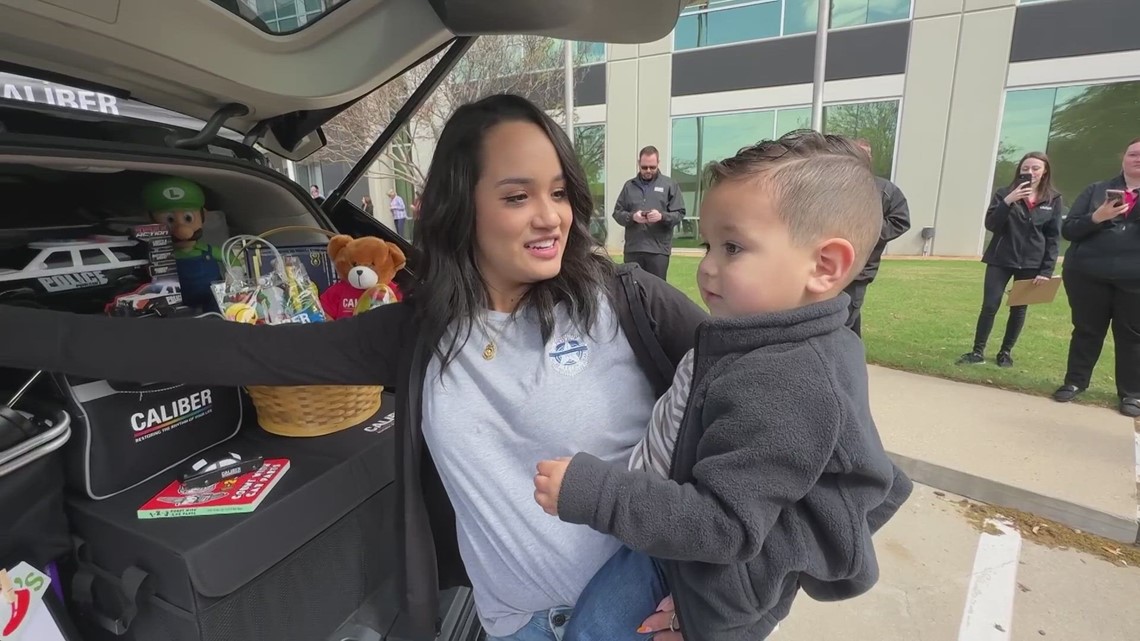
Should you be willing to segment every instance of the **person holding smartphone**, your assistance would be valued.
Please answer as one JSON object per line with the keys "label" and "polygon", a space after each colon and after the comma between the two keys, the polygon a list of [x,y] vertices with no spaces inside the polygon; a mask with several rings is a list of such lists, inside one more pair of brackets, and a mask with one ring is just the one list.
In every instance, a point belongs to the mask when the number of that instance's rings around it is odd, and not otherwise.
{"label": "person holding smartphone", "polygon": [[1070,305],[1073,328],[1064,383],[1053,395],[1058,402],[1068,402],[1087,389],[1110,324],[1113,330],[1116,360],[1116,381],[1121,413],[1130,417],[1140,417],[1140,209],[1135,205],[1140,197],[1140,137],[1128,144],[1123,157],[1121,174],[1111,179],[1090,185],[1078,196],[1062,228],[1063,237],[1072,242],[1065,255],[1062,277]]}
{"label": "person holding smartphone", "polygon": [[[959,358],[959,364],[985,364],[985,348],[1007,286],[1011,280],[1032,280],[1037,283],[1047,282],[1052,276],[1058,258],[1063,208],[1062,195],[1053,188],[1050,163],[1045,153],[1031,151],[1020,160],[1015,177],[1009,186],[997,188],[985,217],[985,226],[993,235],[981,259],[986,265],[983,289],[983,301],[976,327],[973,349]],[[996,358],[998,367],[1013,367],[1011,352],[1025,323],[1027,306],[1011,306],[1002,343]]]}

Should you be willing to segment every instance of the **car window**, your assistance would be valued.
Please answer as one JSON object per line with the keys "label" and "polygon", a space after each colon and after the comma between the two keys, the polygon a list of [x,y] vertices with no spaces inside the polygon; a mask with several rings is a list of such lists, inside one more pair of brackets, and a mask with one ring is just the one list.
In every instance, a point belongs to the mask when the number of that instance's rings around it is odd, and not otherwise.
{"label": "car window", "polygon": [[59,250],[49,254],[44,260],[44,264],[47,269],[56,269],[70,267],[74,266],[71,250]]}
{"label": "car window", "polygon": [[348,0],[211,0],[216,4],[237,15],[266,32],[273,34],[288,34],[305,28]]}
{"label": "car window", "polygon": [[112,262],[104,250],[96,249],[89,249],[87,250],[81,250],[80,255],[82,264],[86,266],[91,265],[107,264]]}

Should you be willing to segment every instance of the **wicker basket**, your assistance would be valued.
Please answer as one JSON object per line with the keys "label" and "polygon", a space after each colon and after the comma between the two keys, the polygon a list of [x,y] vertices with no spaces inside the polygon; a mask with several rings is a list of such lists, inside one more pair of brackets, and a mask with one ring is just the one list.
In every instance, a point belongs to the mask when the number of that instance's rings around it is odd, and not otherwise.
{"label": "wicker basket", "polygon": [[[257,411],[259,425],[264,430],[273,434],[289,437],[313,437],[326,435],[358,425],[377,413],[381,405],[382,386],[316,385],[312,386],[250,386],[246,388]],[[264,239],[273,234],[285,231],[305,231],[323,234],[330,237],[336,234],[317,228],[290,226],[273,229],[262,234],[260,238]]]}
{"label": "wicker basket", "polygon": [[248,386],[247,390],[257,411],[259,425],[266,431],[277,435],[291,437],[307,437],[322,436],[359,425],[377,412],[380,408],[382,387],[378,386]]}

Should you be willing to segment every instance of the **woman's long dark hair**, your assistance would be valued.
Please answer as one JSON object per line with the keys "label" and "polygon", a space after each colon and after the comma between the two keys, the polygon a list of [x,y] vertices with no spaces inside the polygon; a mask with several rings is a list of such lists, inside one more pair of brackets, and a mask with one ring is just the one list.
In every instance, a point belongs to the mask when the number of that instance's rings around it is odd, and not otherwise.
{"label": "woman's long dark hair", "polygon": [[1020,159],[1015,167],[1013,176],[1010,185],[1010,189],[1015,189],[1020,185],[1019,177],[1021,173],[1021,169],[1025,161],[1029,159],[1036,159],[1044,162],[1045,170],[1038,184],[1035,195],[1043,200],[1047,200],[1052,198],[1060,193],[1053,187],[1051,164],[1047,155],[1043,152],[1032,151],[1026,154]]}
{"label": "woman's long dark hair", "polygon": [[[439,137],[423,190],[419,218],[413,232],[413,243],[422,259],[416,291],[418,323],[445,368],[469,337],[474,319],[489,306],[489,294],[475,262],[475,190],[482,172],[481,159],[484,140],[489,130],[505,122],[530,122],[540,127],[549,137],[559,158],[573,215],[558,276],[532,285],[520,301],[518,311],[529,308],[537,312],[544,341],[553,333],[555,305],[565,303],[571,318],[582,332],[589,333],[597,319],[600,297],[608,288],[614,265],[588,230],[594,206],[585,173],[566,134],[546,113],[523,97],[500,94],[461,106],[450,118]],[[457,326],[449,341],[444,340],[453,323]]]}

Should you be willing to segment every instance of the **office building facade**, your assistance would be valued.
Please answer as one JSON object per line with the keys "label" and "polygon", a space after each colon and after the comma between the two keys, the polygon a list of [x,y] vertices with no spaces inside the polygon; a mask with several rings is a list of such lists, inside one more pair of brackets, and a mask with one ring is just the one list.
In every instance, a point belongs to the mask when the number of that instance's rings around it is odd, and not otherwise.
{"label": "office building facade", "polygon": [[[1017,160],[1027,151],[1046,151],[1052,158],[1056,183],[1070,203],[1086,184],[1119,173],[1121,153],[1129,141],[1140,136],[1140,45],[1132,26],[1140,23],[1138,0],[833,0],[824,99],[824,130],[867,138],[874,148],[874,171],[899,183],[910,201],[913,230],[890,246],[889,253],[906,255],[977,256],[985,239],[983,216],[994,186],[1012,180]],[[604,163],[595,163],[596,187],[609,212],[623,183],[635,174],[637,150],[649,144],[661,149],[661,168],[681,184],[691,217],[699,212],[700,168],[752,142],[810,125],[817,0],[711,0],[689,6],[670,37],[644,45],[608,45],[605,61],[589,67],[577,84],[575,129],[604,142]],[[609,220],[607,244],[616,251],[622,245],[622,229]]]}

